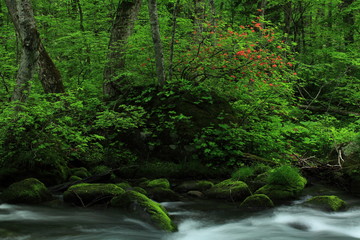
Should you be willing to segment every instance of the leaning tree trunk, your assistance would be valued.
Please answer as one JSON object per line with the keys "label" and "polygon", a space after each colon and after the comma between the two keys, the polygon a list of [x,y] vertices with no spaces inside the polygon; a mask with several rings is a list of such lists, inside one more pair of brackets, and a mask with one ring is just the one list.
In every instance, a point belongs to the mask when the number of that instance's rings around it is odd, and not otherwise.
{"label": "leaning tree trunk", "polygon": [[156,69],[158,80],[159,85],[162,86],[164,85],[166,77],[165,76],[164,60],[163,51],[160,34],[159,24],[158,20],[158,16],[156,0],[149,0],[148,4],[150,20],[151,27],[152,37],[154,44],[155,55]]}
{"label": "leaning tree trunk", "polygon": [[118,6],[115,17],[112,27],[110,40],[109,45],[109,49],[108,62],[104,70],[104,80],[103,89],[104,95],[111,99],[119,95],[121,86],[123,82],[125,77],[119,75],[124,71],[125,67],[125,49],[127,41],[131,34],[137,17],[141,6],[141,0],[134,0],[122,1],[120,0]]}
{"label": "leaning tree trunk", "polygon": [[65,91],[59,70],[57,68],[47,52],[42,43],[40,43],[39,50],[39,58],[38,62],[39,66],[39,76],[43,89],[45,93],[64,93]]}
{"label": "leaning tree trunk", "polygon": [[60,74],[58,70],[46,51],[43,45],[42,45],[39,32],[37,31],[31,1],[27,0],[6,0],[6,4],[15,27],[16,33],[21,46],[21,54],[19,63],[19,67],[16,78],[16,85],[11,100],[14,101],[18,100],[21,101],[25,101],[30,90],[30,81],[36,68],[37,64],[39,64],[39,76],[45,93],[60,93],[64,92],[64,89]]}
{"label": "leaning tree trunk", "polygon": [[30,81],[33,75],[39,57],[39,53],[40,39],[39,34],[36,28],[31,1],[27,0],[6,0],[6,3],[16,30],[17,36],[21,45],[21,55],[20,60],[19,67],[16,78],[16,85],[13,94],[11,98],[12,101],[25,101],[27,97],[30,90]]}

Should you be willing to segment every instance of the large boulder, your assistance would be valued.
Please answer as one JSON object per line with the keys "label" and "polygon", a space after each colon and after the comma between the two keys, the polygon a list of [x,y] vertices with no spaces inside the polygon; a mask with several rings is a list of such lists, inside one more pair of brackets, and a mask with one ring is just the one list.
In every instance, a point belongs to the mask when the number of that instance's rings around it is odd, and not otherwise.
{"label": "large boulder", "polygon": [[343,210],[345,209],[347,205],[346,205],[345,201],[344,201],[338,197],[333,195],[330,196],[328,195],[324,196],[319,196],[313,197],[305,202],[304,205],[307,206],[316,208],[328,211],[338,211]]}
{"label": "large boulder", "polygon": [[18,203],[35,204],[40,203],[51,200],[52,196],[51,194],[44,184],[37,179],[33,178],[29,178],[18,182],[14,183],[10,185],[7,189],[6,188],[1,196],[1,201],[8,203]]}
{"label": "large boulder", "polygon": [[248,186],[245,182],[239,181],[235,181],[231,179],[228,179],[217,184],[205,192],[206,196],[211,198],[220,199],[224,199],[230,201],[241,201],[245,199],[247,197],[251,195],[251,193]]}
{"label": "large boulder", "polygon": [[65,202],[70,203],[84,207],[90,205],[109,202],[112,198],[118,195],[125,193],[125,190],[118,186],[114,184],[108,184],[98,183],[96,184],[82,183],[71,186],[67,191],[65,191],[63,196]]}
{"label": "large boulder", "polygon": [[270,198],[264,194],[254,194],[254,195],[247,197],[240,205],[241,208],[246,208],[252,210],[258,210],[270,208],[274,207],[274,204]]}
{"label": "large boulder", "polygon": [[174,232],[178,229],[171,219],[167,212],[165,208],[158,203],[150,199],[146,196],[138,192],[134,191],[127,191],[126,193],[119,195],[115,197],[111,200],[111,206],[129,210],[139,213],[139,215],[145,218],[150,222],[160,229],[170,232]]}

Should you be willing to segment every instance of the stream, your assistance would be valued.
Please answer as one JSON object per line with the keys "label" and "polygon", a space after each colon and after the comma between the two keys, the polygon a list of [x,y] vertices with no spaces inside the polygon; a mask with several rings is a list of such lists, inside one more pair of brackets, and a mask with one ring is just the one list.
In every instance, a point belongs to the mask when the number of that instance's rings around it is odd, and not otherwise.
{"label": "stream", "polygon": [[153,239],[159,240],[218,240],[222,239],[231,240],[259,240],[263,239],[270,240],[313,239],[320,240],[339,239],[343,240],[360,239],[360,208],[359,199],[349,197],[345,198],[350,207],[347,211],[335,213],[324,212],[301,206],[302,201],[311,196],[304,196],[301,200],[295,201],[290,204],[281,206],[268,210],[255,213],[245,213],[230,204],[209,201],[169,202],[162,203],[168,210],[178,224],[180,230],[175,233],[165,233],[156,229],[149,224],[115,209],[86,209],[66,207],[55,207],[35,206],[0,204],[0,237],[6,231],[8,236],[0,239],[11,240],[145,240]]}

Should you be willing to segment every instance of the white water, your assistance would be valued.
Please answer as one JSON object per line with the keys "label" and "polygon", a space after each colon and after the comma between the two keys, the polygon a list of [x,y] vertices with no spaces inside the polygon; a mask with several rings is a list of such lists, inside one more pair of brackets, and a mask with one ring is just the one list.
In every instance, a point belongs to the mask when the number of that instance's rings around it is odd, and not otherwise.
{"label": "white water", "polygon": [[269,240],[313,239],[320,240],[339,239],[343,240],[360,239],[360,208],[354,206],[345,212],[335,213],[324,212],[302,207],[299,201],[290,206],[283,206],[270,210],[257,213],[245,214],[232,206],[222,207],[209,202],[187,203],[164,203],[178,223],[180,230],[176,233],[165,233],[157,230],[149,224],[113,209],[99,210],[90,209],[34,207],[3,204],[0,205],[0,233],[4,229],[12,233],[11,237],[0,238],[4,240],[116,240],[220,240],[260,240],[264,239]]}

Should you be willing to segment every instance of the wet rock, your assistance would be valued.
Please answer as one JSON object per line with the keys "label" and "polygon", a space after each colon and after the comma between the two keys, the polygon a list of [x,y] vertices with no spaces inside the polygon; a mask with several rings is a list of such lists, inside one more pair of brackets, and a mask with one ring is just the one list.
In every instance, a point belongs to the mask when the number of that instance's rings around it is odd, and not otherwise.
{"label": "wet rock", "polygon": [[20,203],[35,204],[40,203],[51,200],[52,196],[51,194],[44,184],[37,179],[33,178],[29,178],[12,184],[2,193],[1,198],[2,201],[8,203]]}
{"label": "wet rock", "polygon": [[178,191],[180,192],[197,191],[204,191],[209,189],[215,185],[211,182],[202,180],[198,181],[194,180],[196,181],[186,181],[182,183],[175,188],[177,192]]}
{"label": "wet rock", "polygon": [[220,199],[224,199],[230,201],[241,201],[245,199],[247,197],[251,195],[251,193],[248,186],[245,182],[228,179],[217,184],[205,192],[205,195],[210,198]]}
{"label": "wet rock", "polygon": [[345,209],[347,205],[346,205],[345,201],[344,201],[338,197],[333,195],[326,195],[324,196],[317,196],[310,199],[305,202],[304,205],[307,206],[316,208],[328,211],[338,211],[343,210]]}
{"label": "wet rock", "polygon": [[127,191],[127,192],[118,196],[114,197],[111,201],[111,206],[129,210],[138,213],[143,219],[147,220],[153,224],[160,229],[170,232],[173,232],[177,230],[177,228],[168,214],[165,208],[158,203],[150,199],[146,196],[138,192],[134,191]]}
{"label": "wet rock", "polygon": [[188,191],[187,194],[189,196],[197,198],[204,198],[205,196],[202,192],[194,190],[190,191]]}
{"label": "wet rock", "polygon": [[76,205],[85,207],[86,206],[95,204],[106,203],[110,201],[113,197],[125,193],[125,191],[120,187],[113,184],[105,184],[101,183],[97,184],[82,183],[71,186],[67,191],[65,191],[63,196],[65,202],[74,204]]}
{"label": "wet rock", "polygon": [[274,204],[270,198],[264,194],[254,194],[254,195],[247,197],[240,205],[240,207],[245,208],[247,208],[253,210],[258,210],[270,208],[274,207]]}

